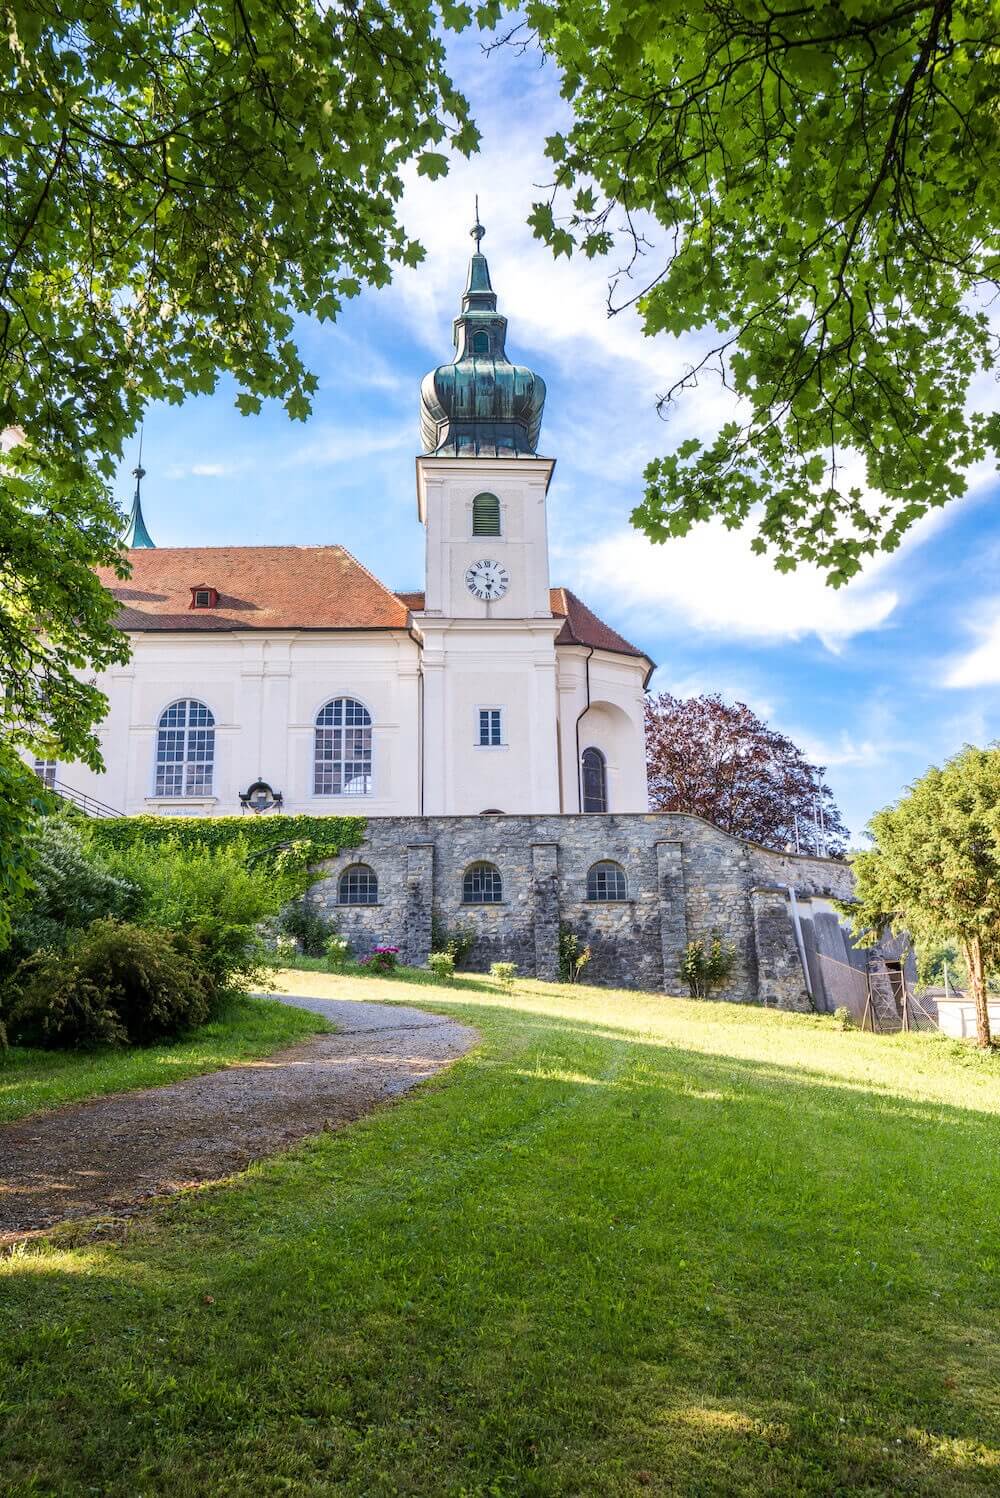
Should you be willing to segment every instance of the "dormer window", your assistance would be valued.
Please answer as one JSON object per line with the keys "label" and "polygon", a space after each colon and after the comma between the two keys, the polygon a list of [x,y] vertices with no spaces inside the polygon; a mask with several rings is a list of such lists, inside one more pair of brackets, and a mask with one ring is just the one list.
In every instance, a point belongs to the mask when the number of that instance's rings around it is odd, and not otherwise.
{"label": "dormer window", "polygon": [[198,585],[191,588],[192,600],[190,605],[191,609],[212,609],[218,607],[219,595],[216,588],[205,585]]}

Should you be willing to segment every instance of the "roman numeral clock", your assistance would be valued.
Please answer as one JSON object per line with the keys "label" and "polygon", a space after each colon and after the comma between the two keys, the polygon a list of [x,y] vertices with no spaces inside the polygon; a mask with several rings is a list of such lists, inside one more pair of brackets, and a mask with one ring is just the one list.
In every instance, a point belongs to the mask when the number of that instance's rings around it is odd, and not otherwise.
{"label": "roman numeral clock", "polygon": [[465,580],[468,591],[479,600],[488,602],[498,600],[504,596],[508,590],[510,579],[508,570],[498,561],[487,559],[474,561],[465,574]]}

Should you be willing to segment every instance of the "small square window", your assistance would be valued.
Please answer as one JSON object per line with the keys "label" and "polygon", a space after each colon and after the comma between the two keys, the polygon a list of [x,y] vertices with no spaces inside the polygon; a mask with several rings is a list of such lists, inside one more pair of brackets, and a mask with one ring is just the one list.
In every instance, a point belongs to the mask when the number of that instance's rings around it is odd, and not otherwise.
{"label": "small square window", "polygon": [[498,747],[503,745],[502,723],[502,708],[483,708],[478,710],[478,746],[483,747]]}

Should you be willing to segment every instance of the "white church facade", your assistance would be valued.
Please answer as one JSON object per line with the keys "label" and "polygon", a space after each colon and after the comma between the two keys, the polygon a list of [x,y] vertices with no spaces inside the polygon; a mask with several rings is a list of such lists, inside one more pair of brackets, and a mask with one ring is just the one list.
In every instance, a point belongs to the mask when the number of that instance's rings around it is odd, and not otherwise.
{"label": "white church facade", "polygon": [[421,391],[422,454],[417,458],[417,507],[426,535],[425,587],[421,593],[395,593],[338,545],[156,548],[145,530],[138,493],[129,530],[131,578],[104,579],[123,605],[119,623],[130,635],[131,659],[97,680],[109,703],[100,732],[106,771],[57,767],[58,780],[124,814],[219,816],[239,813],[250,785],[265,781],[288,813],[359,813],[371,817],[647,811],[643,698],[653,662],[549,576],[546,503],[555,462],[536,451],[546,388],[537,374],[510,363],[478,225],[468,281],[455,331],[455,359],[426,376]]}

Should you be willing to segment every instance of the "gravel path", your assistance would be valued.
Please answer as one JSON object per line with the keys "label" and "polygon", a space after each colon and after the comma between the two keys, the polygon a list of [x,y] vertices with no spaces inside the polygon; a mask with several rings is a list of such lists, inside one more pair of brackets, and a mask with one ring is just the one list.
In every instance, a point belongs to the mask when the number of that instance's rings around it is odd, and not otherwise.
{"label": "gravel path", "polygon": [[339,1027],[336,1034],[318,1036],[271,1056],[158,1088],[111,1095],[0,1127],[0,1244],[9,1243],[70,1218],[102,1213],[125,1214],[154,1196],[225,1177],[307,1135],[355,1119],[413,1087],[468,1051],[479,1037],[471,1027],[413,1008],[358,1002],[271,995],[285,1003],[322,1014]]}

